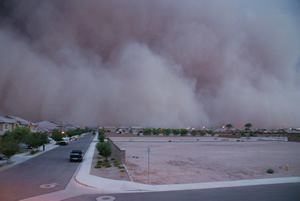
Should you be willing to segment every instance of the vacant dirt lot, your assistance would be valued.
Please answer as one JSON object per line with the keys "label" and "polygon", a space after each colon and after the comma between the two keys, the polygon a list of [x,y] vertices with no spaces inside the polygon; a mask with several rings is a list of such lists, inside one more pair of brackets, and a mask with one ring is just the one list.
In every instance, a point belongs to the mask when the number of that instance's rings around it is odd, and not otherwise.
{"label": "vacant dirt lot", "polygon": [[[300,176],[300,143],[295,142],[273,141],[255,141],[255,139],[239,139],[244,141],[237,142],[237,139],[230,139],[207,137],[186,137],[182,138],[178,137],[174,138],[170,137],[147,137],[125,138],[113,137],[112,140],[121,148],[126,150],[126,164],[134,181],[143,183],[147,183],[148,179],[148,154],[146,151],[149,147],[151,151],[150,156],[150,183],[155,184],[168,184],[189,183],[236,180],[279,177]],[[267,174],[266,169],[271,168],[275,171],[274,174]],[[286,171],[286,165],[289,165],[289,171]]]}

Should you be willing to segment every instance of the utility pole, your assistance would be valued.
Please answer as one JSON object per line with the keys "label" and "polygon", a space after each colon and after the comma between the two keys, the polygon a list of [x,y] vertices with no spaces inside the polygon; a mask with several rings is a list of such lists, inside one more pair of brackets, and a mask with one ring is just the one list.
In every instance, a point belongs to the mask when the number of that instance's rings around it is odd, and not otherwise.
{"label": "utility pole", "polygon": [[149,147],[148,146],[148,150],[146,151],[148,154],[148,185],[149,183],[149,179],[150,165],[150,153],[151,151]]}

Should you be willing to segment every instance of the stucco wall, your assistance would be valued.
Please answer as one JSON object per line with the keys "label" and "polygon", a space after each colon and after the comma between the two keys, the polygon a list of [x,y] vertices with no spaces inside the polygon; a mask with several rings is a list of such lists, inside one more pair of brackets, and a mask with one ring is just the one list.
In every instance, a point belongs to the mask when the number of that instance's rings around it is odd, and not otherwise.
{"label": "stucco wall", "polygon": [[123,150],[119,147],[109,138],[108,139],[108,140],[111,146],[112,152],[112,153],[111,157],[115,158],[117,160],[122,164],[126,163],[125,162],[125,160],[126,150]]}

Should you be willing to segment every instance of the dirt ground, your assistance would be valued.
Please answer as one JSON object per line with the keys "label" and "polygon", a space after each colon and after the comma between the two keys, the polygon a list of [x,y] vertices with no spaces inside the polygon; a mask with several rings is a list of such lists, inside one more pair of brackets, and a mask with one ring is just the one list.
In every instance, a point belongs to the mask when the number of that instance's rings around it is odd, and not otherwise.
{"label": "dirt ground", "polygon": [[112,167],[107,168],[105,167],[98,168],[94,168],[97,163],[98,160],[104,160],[104,158],[99,156],[98,153],[97,149],[95,149],[94,155],[91,168],[90,170],[90,174],[101,177],[110,179],[121,180],[130,181],[130,179],[126,171],[123,170],[116,167],[114,167],[113,160],[112,162],[111,158],[107,158],[111,161],[110,163]]}
{"label": "dirt ground", "polygon": [[[300,143],[295,142],[275,141],[259,141],[253,138],[248,140],[246,139],[229,139],[209,137],[178,137],[174,138],[170,137],[146,137],[126,138],[112,137],[111,139],[122,149],[126,149],[126,165],[134,181],[142,183],[148,183],[148,154],[146,151],[149,147],[151,151],[149,155],[149,164],[150,169],[149,176],[149,183],[154,184],[170,184],[189,183],[238,180],[247,179],[270,178],[281,177],[300,176]],[[275,172],[272,174],[265,173],[268,168],[272,168]],[[289,171],[285,171],[288,164]]]}

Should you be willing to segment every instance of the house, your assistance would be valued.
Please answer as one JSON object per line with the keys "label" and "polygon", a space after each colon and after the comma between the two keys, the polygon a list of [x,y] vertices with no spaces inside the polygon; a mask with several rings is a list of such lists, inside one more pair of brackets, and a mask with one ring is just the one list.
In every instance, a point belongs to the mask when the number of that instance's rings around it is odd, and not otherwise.
{"label": "house", "polygon": [[49,121],[43,121],[36,123],[38,124],[38,128],[45,128],[51,130],[55,129],[59,129],[59,125],[57,123]]}
{"label": "house", "polygon": [[114,126],[104,126],[104,132],[111,133],[115,133],[117,130],[118,129]]}
{"label": "house", "polygon": [[130,133],[130,127],[122,126],[120,126],[119,128],[118,126],[117,133],[122,134],[128,133],[126,134]]}
{"label": "house", "polygon": [[143,132],[144,128],[145,127],[136,126],[132,126],[131,128],[132,134],[139,134],[137,133]]}
{"label": "house", "polygon": [[19,117],[8,115],[7,114],[6,118],[15,120],[17,123],[17,125],[27,127],[31,130],[36,127],[38,127],[38,124],[34,123],[31,122],[26,120]]}
{"label": "house", "polygon": [[1,136],[7,131],[13,131],[15,129],[16,125],[17,121],[16,123],[16,120],[7,118],[2,116],[0,116],[0,136]]}

